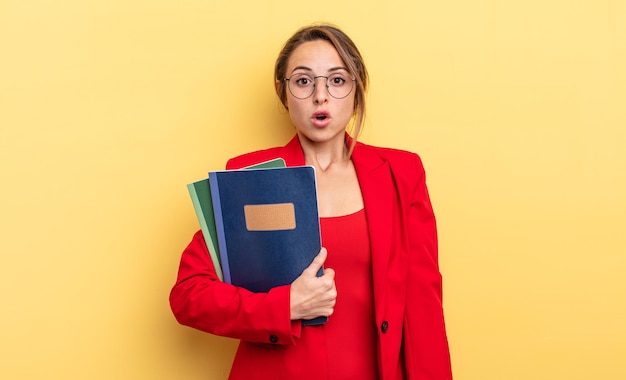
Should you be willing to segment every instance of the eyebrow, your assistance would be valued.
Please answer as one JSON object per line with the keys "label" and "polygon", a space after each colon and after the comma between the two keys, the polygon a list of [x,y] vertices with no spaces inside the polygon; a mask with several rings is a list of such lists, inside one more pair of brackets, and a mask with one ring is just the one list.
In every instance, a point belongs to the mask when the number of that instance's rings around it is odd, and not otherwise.
{"label": "eyebrow", "polygon": [[[299,69],[307,71],[313,71],[312,69],[306,66],[297,66],[290,72],[292,73]],[[328,70],[330,72],[342,70],[348,71],[348,69],[346,67],[342,66],[336,66],[338,67],[333,67]]]}

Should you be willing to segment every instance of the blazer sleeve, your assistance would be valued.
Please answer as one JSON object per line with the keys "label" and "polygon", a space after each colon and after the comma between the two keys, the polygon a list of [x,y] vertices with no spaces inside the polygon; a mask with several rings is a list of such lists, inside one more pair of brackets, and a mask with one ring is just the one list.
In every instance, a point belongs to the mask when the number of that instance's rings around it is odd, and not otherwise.
{"label": "blazer sleeve", "polygon": [[217,277],[201,231],[198,231],[182,254],[177,279],[170,293],[170,305],[174,315],[179,323],[213,334],[244,340],[249,342],[287,345],[295,343],[294,339],[299,335],[300,324],[290,320],[289,285],[277,287],[266,293],[254,293],[242,288],[220,281]]}
{"label": "blazer sleeve", "polygon": [[409,270],[405,321],[404,328],[405,362],[410,379],[432,379],[443,380],[452,379],[449,350],[444,320],[442,301],[442,280],[438,263],[438,248],[436,223],[425,180],[425,172],[419,156],[413,155],[413,167],[409,170],[410,178],[406,181],[409,194],[405,224],[409,258]]}

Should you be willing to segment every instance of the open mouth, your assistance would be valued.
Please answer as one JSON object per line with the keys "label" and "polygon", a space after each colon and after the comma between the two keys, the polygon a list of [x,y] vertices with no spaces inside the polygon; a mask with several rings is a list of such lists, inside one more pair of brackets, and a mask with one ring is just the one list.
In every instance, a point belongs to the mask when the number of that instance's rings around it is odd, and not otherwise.
{"label": "open mouth", "polygon": [[330,116],[327,112],[323,111],[319,111],[313,114],[313,119],[321,121],[328,119]]}

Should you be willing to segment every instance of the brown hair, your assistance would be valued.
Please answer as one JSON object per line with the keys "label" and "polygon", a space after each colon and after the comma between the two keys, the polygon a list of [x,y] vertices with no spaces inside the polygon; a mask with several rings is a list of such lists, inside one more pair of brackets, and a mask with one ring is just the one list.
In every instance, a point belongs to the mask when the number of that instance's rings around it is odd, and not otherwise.
{"label": "brown hair", "polygon": [[327,24],[317,24],[302,28],[295,33],[285,44],[280,52],[276,61],[274,74],[276,83],[276,92],[283,105],[287,108],[286,87],[285,79],[288,61],[291,55],[295,49],[304,43],[319,40],[324,40],[329,42],[333,45],[349,71],[356,79],[356,85],[354,107],[353,113],[354,119],[352,134],[352,141],[349,152],[351,153],[362,130],[365,118],[365,95],[368,84],[368,74],[362,56],[354,43],[345,33],[335,26]]}

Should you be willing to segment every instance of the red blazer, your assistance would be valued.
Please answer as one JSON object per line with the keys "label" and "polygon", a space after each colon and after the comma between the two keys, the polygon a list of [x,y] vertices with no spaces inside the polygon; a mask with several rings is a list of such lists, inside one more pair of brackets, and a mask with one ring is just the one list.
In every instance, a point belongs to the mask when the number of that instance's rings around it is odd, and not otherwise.
{"label": "red blazer", "polygon": [[[439,270],[436,225],[425,182],[425,173],[420,159],[416,154],[398,150],[375,147],[358,143],[352,155],[364,201],[371,243],[373,272],[375,317],[378,328],[378,363],[380,380],[396,379],[398,364],[403,360],[408,380],[452,380],[450,360],[442,306],[442,282]],[[199,230],[183,253],[177,281],[171,292],[170,302],[174,315],[180,323],[211,333],[241,340],[230,374],[231,379],[281,379],[283,367],[300,367],[303,373],[298,379],[328,379],[323,339],[320,343],[310,341],[324,336],[307,334],[307,329],[316,327],[301,327],[300,323],[289,321],[289,285],[278,287],[267,293],[253,293],[218,280],[201,233]],[[229,160],[227,169],[240,168],[279,157],[283,158],[288,166],[297,166],[306,164],[297,135],[285,146],[249,153]],[[312,357],[309,350],[305,358],[297,348],[299,339],[308,339],[308,344],[319,344],[318,357]]]}

